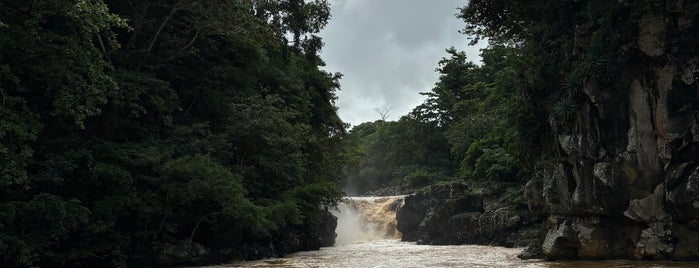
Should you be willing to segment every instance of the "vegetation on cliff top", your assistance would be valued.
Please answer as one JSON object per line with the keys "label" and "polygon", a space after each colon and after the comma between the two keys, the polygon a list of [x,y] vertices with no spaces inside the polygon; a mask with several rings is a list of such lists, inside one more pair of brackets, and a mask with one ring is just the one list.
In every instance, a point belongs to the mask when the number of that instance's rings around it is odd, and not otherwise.
{"label": "vegetation on cliff top", "polygon": [[417,107],[409,114],[394,122],[379,121],[364,123],[352,128],[347,140],[358,148],[357,155],[364,157],[349,169],[349,187],[358,186],[355,193],[361,193],[397,183],[416,188],[443,181],[463,180],[487,184],[491,182],[520,185],[525,182],[531,171],[529,162],[521,160],[529,157],[533,131],[537,124],[532,109],[525,104],[521,94],[521,88],[524,83],[522,75],[518,68],[522,64],[518,48],[495,44],[482,51],[482,65],[477,65],[467,60],[465,54],[452,48],[447,50],[450,56],[439,61],[440,78],[432,90],[423,94],[427,96],[426,101]]}
{"label": "vegetation on cliff top", "polygon": [[[637,29],[625,22],[638,20],[647,15],[672,16],[673,4],[665,1],[491,1],[471,0],[456,15],[467,24],[462,31],[476,42],[487,39],[490,46],[482,51],[482,64],[471,63],[463,53],[448,48],[450,56],[439,61],[440,78],[431,91],[425,93],[427,100],[397,122],[378,121],[357,126],[350,131],[350,140],[359,147],[358,154],[366,156],[350,170],[350,181],[364,186],[358,193],[390,185],[402,184],[414,188],[440,181],[464,180],[483,185],[507,183],[519,189],[537,172],[553,170],[553,165],[562,153],[556,136],[572,133],[575,119],[580,118],[582,104],[589,101],[584,92],[584,84],[594,84],[595,90],[613,92],[621,89],[622,64],[643,58],[632,53],[630,48],[638,45],[635,36]],[[691,113],[696,91],[677,89],[677,97],[670,98],[669,111],[671,116]],[[697,51],[697,19],[691,26],[676,34],[681,56],[690,56]],[[699,3],[687,3],[681,10],[686,17],[696,18],[699,13]],[[613,140],[619,137],[602,137]]]}

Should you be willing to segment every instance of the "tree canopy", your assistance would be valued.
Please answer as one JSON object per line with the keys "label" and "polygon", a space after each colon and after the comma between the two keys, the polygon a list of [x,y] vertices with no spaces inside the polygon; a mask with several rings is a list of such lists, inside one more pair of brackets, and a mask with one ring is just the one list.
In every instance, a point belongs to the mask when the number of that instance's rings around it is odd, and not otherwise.
{"label": "tree canopy", "polygon": [[335,184],[341,179],[344,157],[340,141],[345,134],[345,125],[337,116],[334,102],[341,75],[319,70],[324,63],[318,55],[323,43],[315,34],[326,25],[330,16],[327,1],[268,1],[50,0],[42,1],[0,1],[0,190],[0,262],[2,267],[32,266],[55,267],[137,266],[175,264],[179,261],[157,259],[168,247],[192,241],[212,250],[234,247],[221,258],[245,258],[239,246],[259,240],[260,227],[274,237],[295,226],[317,226],[323,219],[326,207],[334,206],[341,194]]}

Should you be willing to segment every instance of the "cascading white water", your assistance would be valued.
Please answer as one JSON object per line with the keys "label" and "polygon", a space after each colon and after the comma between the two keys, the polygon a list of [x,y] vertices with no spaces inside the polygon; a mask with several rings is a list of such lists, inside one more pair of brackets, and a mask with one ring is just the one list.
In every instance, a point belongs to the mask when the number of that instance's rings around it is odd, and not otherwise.
{"label": "cascading white water", "polygon": [[338,206],[338,210],[333,213],[338,219],[338,224],[336,230],[337,235],[336,242],[340,244],[356,241],[383,239],[391,239],[400,238],[400,232],[396,230],[396,212],[399,207],[403,205],[403,196],[385,196],[381,197],[349,197],[342,203]]}

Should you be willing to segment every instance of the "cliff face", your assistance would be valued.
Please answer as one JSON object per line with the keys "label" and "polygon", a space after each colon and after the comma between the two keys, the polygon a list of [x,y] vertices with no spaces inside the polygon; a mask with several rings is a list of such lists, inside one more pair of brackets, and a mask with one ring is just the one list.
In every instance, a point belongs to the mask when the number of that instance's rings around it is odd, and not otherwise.
{"label": "cliff face", "polygon": [[[666,1],[663,14],[646,15],[625,23],[626,45],[620,48],[620,52],[631,56],[620,65],[619,88],[612,90],[602,88],[595,81],[585,80],[583,86],[584,101],[569,127],[552,126],[555,130],[560,156],[554,170],[529,182],[524,193],[532,211],[545,217],[544,227],[547,233],[540,245],[544,256],[550,259],[575,258],[593,259],[599,258],[672,259],[699,259],[699,83],[695,82],[699,71],[699,57],[694,49],[696,29],[691,27],[697,20],[685,14],[683,1]],[[577,25],[575,37],[575,50],[585,50],[589,44],[589,29],[583,25]]]}
{"label": "cliff face", "polygon": [[[520,247],[525,246],[535,241],[539,233],[538,224],[539,218],[518,209],[507,202],[507,197],[502,196],[502,191],[505,187],[496,188],[489,192],[478,190],[464,183],[458,182],[453,182],[448,184],[434,185],[405,197],[403,206],[399,208],[396,215],[397,223],[397,228],[402,234],[402,240],[433,245],[458,244],[477,244]],[[465,191],[482,193],[465,195]]]}

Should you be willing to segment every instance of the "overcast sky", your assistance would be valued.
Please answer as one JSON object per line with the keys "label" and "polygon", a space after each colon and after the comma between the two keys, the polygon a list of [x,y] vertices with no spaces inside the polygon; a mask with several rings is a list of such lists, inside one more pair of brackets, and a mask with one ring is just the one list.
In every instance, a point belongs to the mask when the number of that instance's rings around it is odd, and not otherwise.
{"label": "overcast sky", "polygon": [[435,69],[439,60],[447,55],[445,49],[452,46],[467,53],[469,59],[475,62],[479,61],[479,49],[484,46],[483,42],[476,47],[469,47],[467,37],[457,32],[465,24],[454,16],[458,8],[466,4],[465,0],[331,0],[332,17],[328,25],[320,34],[325,43],[321,55],[327,65],[323,69],[344,74],[337,100],[340,117],[354,126],[367,121],[376,121],[380,116],[374,109],[390,105],[389,120],[395,120],[409,112],[425,99],[419,93],[431,90],[438,77]]}

